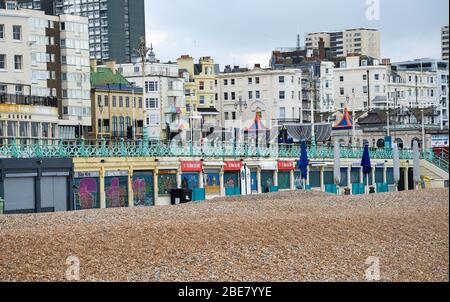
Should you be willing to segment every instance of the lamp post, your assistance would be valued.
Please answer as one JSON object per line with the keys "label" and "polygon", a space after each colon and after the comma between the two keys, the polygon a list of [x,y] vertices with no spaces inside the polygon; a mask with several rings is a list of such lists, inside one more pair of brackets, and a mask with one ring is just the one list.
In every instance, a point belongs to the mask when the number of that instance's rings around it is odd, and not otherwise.
{"label": "lamp post", "polygon": [[134,142],[135,140],[135,128],[136,126],[135,111],[136,104],[135,99],[135,87],[134,89],[135,84],[133,83],[131,83],[132,93],[132,103],[131,101],[132,109],[132,137]]}
{"label": "lamp post", "polygon": [[353,144],[355,144],[356,138],[356,118],[355,101],[355,90],[356,89],[352,88],[352,138]]}
{"label": "lamp post", "polygon": [[[145,37],[141,37],[140,40],[139,46],[138,48],[133,50],[133,51],[136,56],[133,56],[141,59],[141,67],[142,85],[144,97],[145,99],[145,93],[147,93],[145,86],[145,70],[146,58],[147,54],[150,50],[151,49],[146,46],[146,41]],[[144,127],[143,132],[143,138],[146,143],[148,143],[148,134],[147,115],[146,110],[144,110],[145,114],[143,124]]]}
{"label": "lamp post", "polygon": [[315,145],[315,127],[314,108],[314,104],[316,96],[316,83],[314,79],[313,80],[312,78],[311,83],[313,86],[314,95],[311,96],[311,131],[311,141],[312,145]]}
{"label": "lamp post", "polygon": [[367,87],[368,103],[368,111],[370,111],[371,107],[370,90],[370,71],[368,68],[367,73]]}
{"label": "lamp post", "polygon": [[426,138],[425,131],[425,115],[423,107],[421,110],[422,127],[422,151],[424,154],[426,146],[425,140]]}
{"label": "lamp post", "polygon": [[[248,107],[247,101],[243,100],[242,96],[239,96],[239,100],[234,103],[235,110],[239,111],[240,115],[240,121],[242,124],[243,111],[247,109]],[[235,133],[235,143],[237,140],[237,133]],[[239,129],[240,131],[240,128]]]}
{"label": "lamp post", "polygon": [[99,106],[100,116],[100,130],[99,128],[100,134],[100,138],[102,142],[103,139],[103,114],[104,106],[100,100]]}

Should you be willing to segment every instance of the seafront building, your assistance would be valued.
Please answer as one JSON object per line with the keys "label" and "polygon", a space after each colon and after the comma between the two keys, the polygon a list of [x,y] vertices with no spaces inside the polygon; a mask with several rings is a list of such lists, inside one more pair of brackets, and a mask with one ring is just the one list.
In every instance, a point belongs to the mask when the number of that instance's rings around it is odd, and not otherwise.
{"label": "seafront building", "polygon": [[[221,128],[220,121],[220,115],[217,96],[216,82],[219,66],[214,63],[214,59],[210,57],[201,57],[196,65],[194,59],[188,55],[182,55],[177,61],[178,66],[185,79],[186,113],[188,116],[190,128],[197,130],[187,133],[189,141],[194,134],[194,140],[198,141],[204,137],[213,133]],[[202,135],[195,135],[197,133]]]}
{"label": "seafront building", "polygon": [[92,118],[92,128],[89,134],[90,138],[96,140],[116,140],[121,139],[135,140],[143,138],[143,131],[145,112],[143,98],[143,88],[132,86],[117,69],[116,65],[114,61],[108,61],[106,67],[98,67],[95,59],[91,61],[91,98],[93,111]]}
{"label": "seafront building", "polygon": [[181,130],[186,129],[189,124],[186,114],[185,87],[184,89],[185,79],[178,65],[173,62],[167,62],[163,63],[156,59],[152,48],[148,54],[144,68],[146,69],[142,71],[142,62],[138,61],[131,64],[123,64],[117,65],[118,70],[123,74],[125,78],[135,86],[144,88],[144,108],[145,112],[144,127],[146,126],[149,139],[153,141],[170,140],[179,135]]}
{"label": "seafront building", "polygon": [[15,5],[11,5],[5,9],[0,9],[0,91],[3,129],[1,137],[6,138],[18,137],[24,142],[37,142],[40,138],[50,142],[61,139],[70,140],[82,137],[84,130],[91,125],[88,40],[87,25],[87,18],[68,15],[63,15],[58,17],[46,15],[41,11],[18,9]]}
{"label": "seafront building", "polygon": [[261,68],[258,64],[252,69],[226,66],[223,72],[217,75],[219,108],[221,113],[221,122],[225,129],[233,135],[236,128],[244,132],[252,132],[256,116],[264,128],[258,130],[260,131],[259,136],[263,136],[265,141],[265,133],[269,129],[276,127],[281,123],[288,121],[298,120],[302,119],[302,72],[298,69],[279,69]]}

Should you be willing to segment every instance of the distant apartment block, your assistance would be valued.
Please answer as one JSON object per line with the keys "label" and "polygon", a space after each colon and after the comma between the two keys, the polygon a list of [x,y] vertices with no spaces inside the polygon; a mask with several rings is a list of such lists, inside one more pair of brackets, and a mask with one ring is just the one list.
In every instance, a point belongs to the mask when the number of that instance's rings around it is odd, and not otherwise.
{"label": "distant apartment block", "polygon": [[305,43],[307,50],[317,50],[319,47],[319,41],[323,40],[325,48],[330,48],[333,59],[334,58],[339,57],[343,57],[354,54],[369,56],[375,58],[380,59],[381,55],[380,48],[380,34],[378,30],[366,28],[357,28],[355,29],[349,29],[342,31],[307,33]]}
{"label": "distant apartment block", "polygon": [[133,54],[133,49],[137,47],[141,37],[145,37],[145,0],[116,0],[112,1],[100,0],[64,0],[19,0],[19,5],[24,8],[39,10],[43,10],[48,14],[61,15],[63,14],[84,16],[89,18],[89,33],[90,59],[95,59],[99,62],[105,62],[112,59],[118,63],[131,63],[131,58]]}
{"label": "distant apartment block", "polygon": [[449,26],[443,26],[441,31],[442,49],[442,59],[445,60],[449,61]]}

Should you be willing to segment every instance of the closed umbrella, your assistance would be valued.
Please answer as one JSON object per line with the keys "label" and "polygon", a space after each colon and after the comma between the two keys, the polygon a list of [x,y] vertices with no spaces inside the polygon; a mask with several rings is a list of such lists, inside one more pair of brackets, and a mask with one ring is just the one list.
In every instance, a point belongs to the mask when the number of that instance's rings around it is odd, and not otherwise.
{"label": "closed umbrella", "polygon": [[340,146],[338,142],[335,142],[334,151],[334,182],[338,188],[338,190],[341,182],[341,173],[340,150]]}
{"label": "closed umbrella", "polygon": [[366,178],[366,192],[368,195],[369,191],[369,174],[371,173],[372,169],[370,157],[369,148],[368,144],[365,144],[364,149],[363,157],[361,162],[362,170],[363,168],[363,173]]}
{"label": "closed umbrella", "polygon": [[420,173],[420,155],[419,146],[417,141],[414,141],[413,146],[413,168],[414,174],[413,172],[414,178],[413,176],[415,187],[417,187],[418,186],[421,180]]}
{"label": "closed umbrella", "polygon": [[397,143],[394,143],[393,146],[393,172],[394,183],[395,185],[397,191],[398,189],[398,185],[400,181],[400,166],[399,151]]}
{"label": "closed umbrella", "polygon": [[308,169],[309,163],[307,149],[306,142],[303,140],[301,143],[301,152],[300,159],[298,162],[298,166],[301,172],[301,176],[304,190],[306,188],[305,184],[308,177]]}

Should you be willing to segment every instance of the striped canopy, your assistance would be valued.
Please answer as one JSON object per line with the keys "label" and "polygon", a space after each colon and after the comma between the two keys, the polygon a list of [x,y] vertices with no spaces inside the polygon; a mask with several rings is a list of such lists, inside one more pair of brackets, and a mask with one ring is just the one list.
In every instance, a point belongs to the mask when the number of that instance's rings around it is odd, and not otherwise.
{"label": "striped canopy", "polygon": [[349,130],[353,128],[353,120],[349,113],[347,108],[345,108],[344,113],[340,121],[336,123],[333,127],[333,130]]}
{"label": "striped canopy", "polygon": [[260,115],[257,113],[253,122],[249,127],[245,129],[245,132],[256,132],[260,131],[262,132],[267,131],[267,132],[271,130],[268,128],[262,123]]}

